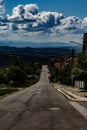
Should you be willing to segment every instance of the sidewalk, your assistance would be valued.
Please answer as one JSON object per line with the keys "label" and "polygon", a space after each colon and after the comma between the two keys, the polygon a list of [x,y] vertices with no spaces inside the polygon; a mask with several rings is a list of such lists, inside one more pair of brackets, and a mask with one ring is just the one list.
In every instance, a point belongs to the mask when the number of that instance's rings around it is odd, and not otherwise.
{"label": "sidewalk", "polygon": [[85,91],[80,89],[76,87],[73,87],[73,88],[70,86],[62,85],[53,83],[52,85],[61,93],[70,100],[77,101],[82,101],[87,102],[87,92],[85,92]]}

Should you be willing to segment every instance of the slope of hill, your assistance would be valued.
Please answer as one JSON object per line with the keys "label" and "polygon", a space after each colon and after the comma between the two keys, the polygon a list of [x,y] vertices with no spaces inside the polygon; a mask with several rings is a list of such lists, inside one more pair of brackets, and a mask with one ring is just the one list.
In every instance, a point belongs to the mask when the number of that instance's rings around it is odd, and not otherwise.
{"label": "slope of hill", "polygon": [[64,57],[69,54],[71,54],[72,50],[72,48],[74,48],[76,52],[75,54],[79,53],[80,51],[81,53],[81,47],[77,46],[77,47],[68,46],[58,47],[52,47],[48,48],[50,47],[44,48],[46,47],[42,48],[38,47],[40,48],[23,47],[25,48],[22,47],[18,48],[19,47],[14,47],[4,46],[0,46],[0,66],[1,68],[6,67],[14,60],[14,58],[18,56],[24,63],[25,64],[29,62],[30,61],[40,61],[44,63],[49,62],[47,61],[51,58],[58,57]]}
{"label": "slope of hill", "polygon": [[0,46],[0,53],[7,54],[13,54],[20,55],[18,54],[27,55],[34,55],[32,56],[36,55],[40,56],[53,57],[63,57],[67,55],[67,54],[71,54],[71,52],[72,48],[74,48],[76,52],[77,53],[81,51],[81,47],[76,46],[78,47],[71,47],[72,46],[66,47],[52,47],[48,48],[50,47],[44,48],[32,48],[28,47],[22,48],[13,47],[5,46]]}

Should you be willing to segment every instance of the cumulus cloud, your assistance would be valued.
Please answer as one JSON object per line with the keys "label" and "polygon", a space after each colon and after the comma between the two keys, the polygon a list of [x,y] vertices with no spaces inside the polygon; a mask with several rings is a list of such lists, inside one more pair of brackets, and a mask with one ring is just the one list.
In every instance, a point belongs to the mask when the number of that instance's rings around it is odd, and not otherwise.
{"label": "cumulus cloud", "polygon": [[[19,5],[13,8],[12,15],[7,15],[7,21],[2,22],[1,20],[0,25],[0,30],[2,33],[9,32],[7,35],[7,33],[5,34],[9,37],[5,37],[8,39],[17,40],[27,41],[38,42],[55,42],[62,41],[66,42],[70,41],[70,38],[72,41],[76,34],[76,37],[77,41],[81,41],[79,40],[83,33],[87,31],[87,17],[83,19],[79,19],[78,17],[74,16],[70,16],[65,18],[63,14],[61,13],[56,12],[52,12],[48,11],[48,12],[45,11],[39,12],[39,7],[35,4],[28,4],[24,5]],[[1,0],[1,5],[3,5],[2,7],[4,7],[4,2],[5,1]],[[2,19],[1,15],[0,18],[1,19]],[[3,31],[4,30],[6,31]]]}
{"label": "cumulus cloud", "polygon": [[37,5],[35,4],[27,4],[24,6],[25,12],[25,14],[32,13],[30,14],[36,15],[38,13],[38,9],[39,9]]}
{"label": "cumulus cloud", "polygon": [[[41,13],[38,12],[39,10],[38,6],[35,4],[28,4],[24,5],[18,5],[18,6],[13,8],[13,11],[11,16],[7,15],[7,20],[11,21],[10,22],[12,21],[13,23],[9,25],[11,26],[8,28],[15,30],[21,29],[22,30],[37,31],[46,31],[44,32],[48,31],[50,27],[51,28],[60,24],[60,20],[64,18],[63,14],[61,13],[53,12],[49,12],[43,11],[45,12],[39,12]],[[18,22],[16,21],[20,21],[20,24],[16,23],[16,24],[13,22]],[[48,27],[48,30],[47,29]]]}
{"label": "cumulus cloud", "polygon": [[63,15],[62,13],[52,12],[44,12],[38,13],[38,9],[39,9],[37,5],[35,4],[27,4],[25,5],[18,5],[18,6],[13,8],[13,11],[11,16],[7,15],[7,19],[9,20],[16,21],[22,20],[23,21],[27,19],[27,20],[34,21],[34,24],[33,22],[32,27],[44,26],[49,27],[54,27],[52,26],[60,24],[60,19],[63,19]]}
{"label": "cumulus cloud", "polygon": [[63,14],[62,13],[52,12],[40,12],[42,13],[38,13],[37,16],[36,21],[38,24],[36,25],[40,25],[41,27],[41,25],[46,27],[51,28],[56,25],[59,25],[60,24],[60,20],[63,19]]}
{"label": "cumulus cloud", "polygon": [[5,0],[0,0],[0,15],[1,15],[5,12],[4,1]]}
{"label": "cumulus cloud", "polygon": [[82,23],[82,22],[78,17],[72,16],[70,17],[66,17],[68,18],[64,19],[61,21],[62,23],[63,28],[67,29],[71,29],[80,28]]}
{"label": "cumulus cloud", "polygon": [[87,17],[85,17],[82,22],[82,27],[86,29],[87,31]]}
{"label": "cumulus cloud", "polygon": [[13,8],[13,11],[12,16],[7,15],[7,19],[10,20],[14,20],[12,21],[17,20],[22,20],[24,16],[25,10],[24,11],[24,6],[22,5],[18,5],[18,6]]}
{"label": "cumulus cloud", "polygon": [[7,18],[9,21],[21,21],[25,22],[26,20],[30,23],[27,23],[23,25],[13,25],[17,27],[15,28],[22,29],[30,30],[34,28],[36,28],[34,29],[39,28],[36,30],[43,30],[43,31],[47,29],[48,28],[53,29],[51,28],[55,29],[56,32],[62,31],[66,30],[64,31],[70,31],[72,32],[76,30],[77,32],[77,29],[84,28],[85,25],[86,27],[87,21],[86,17],[83,21],[78,18],[79,17],[72,16],[65,18],[64,19],[64,15],[62,13],[54,12],[45,12],[47,11],[41,12],[39,14],[39,9],[37,5],[35,4],[28,4],[24,5],[18,5],[18,6],[13,8],[13,12],[11,16],[8,15]]}
{"label": "cumulus cloud", "polygon": [[25,6],[23,5],[18,5],[18,6],[13,8],[13,11],[12,16],[9,16],[8,14],[7,19],[10,20],[18,20],[31,19],[31,20],[35,17],[32,15],[37,15],[38,11],[38,6],[35,4],[26,4]]}

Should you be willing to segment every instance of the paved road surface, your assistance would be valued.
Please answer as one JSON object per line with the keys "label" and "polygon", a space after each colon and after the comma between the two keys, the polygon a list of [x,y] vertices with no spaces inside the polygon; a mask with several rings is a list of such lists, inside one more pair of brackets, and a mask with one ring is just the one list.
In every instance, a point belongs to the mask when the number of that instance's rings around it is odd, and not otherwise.
{"label": "paved road surface", "polygon": [[0,130],[87,130],[87,121],[75,108],[71,106],[69,102],[63,95],[59,93],[49,84],[48,75],[47,71],[48,71],[46,66],[43,66],[41,77],[39,82],[31,87],[24,90],[11,95],[2,99],[0,99]]}

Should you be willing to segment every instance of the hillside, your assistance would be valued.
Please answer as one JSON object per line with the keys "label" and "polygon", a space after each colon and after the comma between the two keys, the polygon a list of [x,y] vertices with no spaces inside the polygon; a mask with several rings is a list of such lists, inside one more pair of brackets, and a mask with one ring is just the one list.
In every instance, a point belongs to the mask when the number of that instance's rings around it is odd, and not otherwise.
{"label": "hillside", "polygon": [[[3,66],[5,67],[9,65],[9,63],[11,63],[14,58],[18,56],[24,63],[26,63],[32,60],[36,60],[40,61],[39,60],[43,62],[43,61],[45,62],[49,61],[47,60],[54,57],[64,57],[68,54],[71,54],[72,47],[65,47],[49,48],[32,48],[28,47],[22,48],[13,47],[5,46],[0,46],[0,67],[4,67]],[[77,53],[79,52],[81,48],[80,49],[76,48],[75,47],[75,51],[77,49],[76,53]]]}

